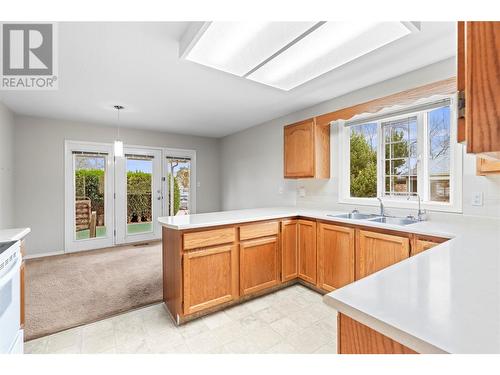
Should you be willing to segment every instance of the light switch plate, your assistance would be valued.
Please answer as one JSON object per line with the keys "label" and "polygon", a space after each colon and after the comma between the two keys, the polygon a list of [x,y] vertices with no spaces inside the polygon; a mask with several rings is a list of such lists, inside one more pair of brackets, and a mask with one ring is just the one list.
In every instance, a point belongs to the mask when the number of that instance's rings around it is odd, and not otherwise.
{"label": "light switch plate", "polygon": [[481,192],[474,192],[472,196],[472,199],[471,204],[474,206],[483,206],[483,193]]}

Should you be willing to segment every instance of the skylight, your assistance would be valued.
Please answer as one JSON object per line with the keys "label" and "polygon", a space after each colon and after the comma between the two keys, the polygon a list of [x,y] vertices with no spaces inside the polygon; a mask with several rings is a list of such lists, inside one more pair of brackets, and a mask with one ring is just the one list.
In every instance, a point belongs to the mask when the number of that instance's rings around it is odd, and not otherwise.
{"label": "skylight", "polygon": [[188,60],[284,90],[290,90],[328,72],[399,39],[409,34],[416,29],[413,24],[401,22],[212,22],[204,25],[195,37],[190,50],[184,52],[184,57]]}

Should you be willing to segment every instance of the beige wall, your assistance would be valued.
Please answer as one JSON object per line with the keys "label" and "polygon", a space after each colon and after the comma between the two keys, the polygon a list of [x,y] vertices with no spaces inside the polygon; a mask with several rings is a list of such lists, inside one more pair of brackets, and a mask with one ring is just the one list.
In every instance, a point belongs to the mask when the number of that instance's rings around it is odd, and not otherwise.
{"label": "beige wall", "polygon": [[0,101],[0,229],[12,227],[14,226],[14,180],[13,182],[14,158],[13,156],[14,152],[13,144],[14,138],[14,118],[12,112]]}
{"label": "beige wall", "polygon": [[[380,83],[350,93],[345,95],[225,137],[221,140],[222,206],[224,210],[265,206],[293,205],[348,210],[355,207],[338,204],[339,180],[343,177],[338,167],[337,145],[338,137],[336,129],[332,127],[331,136],[331,154],[332,176],[327,180],[284,180],[283,175],[283,126],[304,119],[350,106],[436,81],[452,77],[456,74],[455,59],[449,59]],[[464,155],[463,214],[500,217],[500,176],[490,177],[475,177],[475,158],[470,155]],[[475,207],[470,204],[474,191],[484,192],[484,207]],[[297,196],[298,187],[304,187],[307,195],[303,198]]]}
{"label": "beige wall", "polygon": [[[64,140],[103,142],[113,142],[116,135],[116,128],[83,123],[15,115],[15,187],[15,222],[16,226],[30,226],[33,232],[27,237],[29,255],[62,251],[64,247]],[[200,185],[196,192],[197,212],[220,211],[219,143],[217,139],[121,128],[120,135],[125,144],[192,149],[197,150],[197,181]]]}

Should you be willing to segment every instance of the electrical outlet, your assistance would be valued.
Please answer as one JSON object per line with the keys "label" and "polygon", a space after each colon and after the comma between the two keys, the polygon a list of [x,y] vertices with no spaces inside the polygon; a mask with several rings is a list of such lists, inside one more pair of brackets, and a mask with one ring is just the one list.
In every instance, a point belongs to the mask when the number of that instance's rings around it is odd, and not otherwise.
{"label": "electrical outlet", "polygon": [[472,195],[472,199],[471,204],[474,206],[483,206],[483,193],[481,192],[474,192]]}
{"label": "electrical outlet", "polygon": [[304,198],[306,195],[306,191],[305,187],[301,187],[298,189],[299,195],[299,197]]}

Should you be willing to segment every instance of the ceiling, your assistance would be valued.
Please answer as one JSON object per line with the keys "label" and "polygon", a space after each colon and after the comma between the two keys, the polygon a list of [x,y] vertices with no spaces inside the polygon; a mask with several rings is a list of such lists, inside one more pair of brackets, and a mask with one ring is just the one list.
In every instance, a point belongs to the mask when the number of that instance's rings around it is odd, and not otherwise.
{"label": "ceiling", "polygon": [[0,91],[0,98],[15,112],[21,114],[80,121],[108,125],[116,125],[116,112],[112,106],[119,103],[125,107],[120,116],[120,126],[212,137],[221,137],[361,88],[454,56],[456,47],[454,22],[422,22],[420,31],[396,41],[325,74],[290,91],[284,91],[178,58],[179,41],[190,26],[189,22],[135,23],[59,23],[59,89],[54,91]]}

